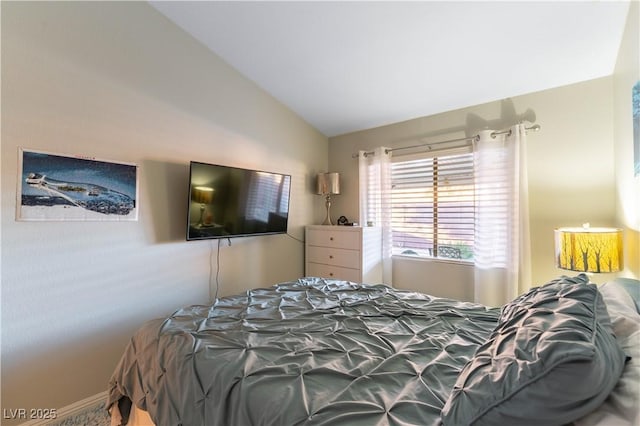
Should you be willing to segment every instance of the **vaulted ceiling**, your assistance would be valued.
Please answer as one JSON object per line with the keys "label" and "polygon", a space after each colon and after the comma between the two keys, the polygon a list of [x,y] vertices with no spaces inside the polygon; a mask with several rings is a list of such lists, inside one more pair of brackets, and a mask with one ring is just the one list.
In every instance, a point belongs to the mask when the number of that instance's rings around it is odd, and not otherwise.
{"label": "vaulted ceiling", "polygon": [[465,1],[291,2],[152,1],[152,6],[328,137],[610,75],[614,69],[629,7],[629,1]]}

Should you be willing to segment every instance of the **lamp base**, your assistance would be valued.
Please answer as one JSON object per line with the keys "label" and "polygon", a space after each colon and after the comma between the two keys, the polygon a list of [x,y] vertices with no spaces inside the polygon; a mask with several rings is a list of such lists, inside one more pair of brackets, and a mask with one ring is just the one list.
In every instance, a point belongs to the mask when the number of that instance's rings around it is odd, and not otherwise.
{"label": "lamp base", "polygon": [[203,217],[205,209],[205,205],[203,204],[201,204],[200,210],[200,214],[198,223],[196,224],[196,228],[202,228],[204,225],[203,221]]}
{"label": "lamp base", "polygon": [[326,205],[326,216],[324,222],[323,221],[322,225],[333,225],[332,220],[331,222],[330,212],[331,202],[330,195],[327,195],[326,198],[325,207]]}

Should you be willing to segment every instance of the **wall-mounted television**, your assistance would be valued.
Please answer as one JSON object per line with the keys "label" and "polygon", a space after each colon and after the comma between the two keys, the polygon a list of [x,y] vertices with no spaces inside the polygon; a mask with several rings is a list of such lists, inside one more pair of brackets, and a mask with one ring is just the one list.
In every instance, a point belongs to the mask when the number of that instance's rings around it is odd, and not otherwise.
{"label": "wall-mounted television", "polygon": [[191,161],[190,168],[187,231],[187,241],[195,240],[286,233],[288,223],[291,182],[290,175]]}

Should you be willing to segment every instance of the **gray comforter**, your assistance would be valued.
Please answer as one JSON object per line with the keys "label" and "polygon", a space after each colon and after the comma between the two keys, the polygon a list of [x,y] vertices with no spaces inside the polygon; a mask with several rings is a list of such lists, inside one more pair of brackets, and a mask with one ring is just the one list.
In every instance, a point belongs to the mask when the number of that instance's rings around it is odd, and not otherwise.
{"label": "gray comforter", "polygon": [[462,368],[495,327],[500,311],[479,305],[434,297],[379,285],[362,285],[341,281],[307,278],[220,299],[211,306],[192,306],[178,310],[169,317],[148,322],[132,338],[110,381],[108,405],[130,401],[148,412],[157,425],[382,425],[435,425],[440,423],[440,413]]}

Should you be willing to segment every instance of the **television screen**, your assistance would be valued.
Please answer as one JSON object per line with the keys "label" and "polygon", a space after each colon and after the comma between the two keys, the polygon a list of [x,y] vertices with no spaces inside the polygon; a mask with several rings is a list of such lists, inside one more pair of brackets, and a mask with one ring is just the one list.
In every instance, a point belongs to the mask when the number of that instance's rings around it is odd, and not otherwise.
{"label": "television screen", "polygon": [[187,240],[193,240],[282,233],[287,233],[291,176],[287,175],[198,162],[190,162],[189,202]]}

